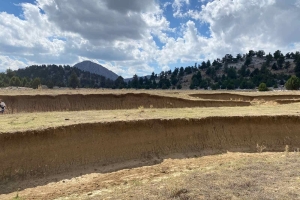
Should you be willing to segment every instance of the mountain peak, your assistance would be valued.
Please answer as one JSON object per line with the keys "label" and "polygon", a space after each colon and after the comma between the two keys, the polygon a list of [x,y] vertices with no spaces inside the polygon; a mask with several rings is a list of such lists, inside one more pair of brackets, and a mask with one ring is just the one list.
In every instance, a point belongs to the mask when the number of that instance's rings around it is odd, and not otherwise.
{"label": "mountain peak", "polygon": [[96,74],[101,75],[112,80],[116,80],[118,77],[118,75],[104,67],[103,66],[88,60],[84,61],[83,61],[74,65],[73,67],[75,67],[81,70]]}

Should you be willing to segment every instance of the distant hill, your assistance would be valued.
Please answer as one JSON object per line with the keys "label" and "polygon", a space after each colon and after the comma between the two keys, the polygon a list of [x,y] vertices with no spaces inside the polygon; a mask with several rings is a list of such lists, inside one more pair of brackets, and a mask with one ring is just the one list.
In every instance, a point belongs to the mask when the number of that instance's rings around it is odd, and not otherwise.
{"label": "distant hill", "polygon": [[114,81],[115,80],[118,78],[118,75],[104,67],[103,66],[90,61],[84,61],[79,63],[78,63],[72,67],[74,67],[80,69],[80,70],[85,71],[96,74],[103,76],[110,79]]}
{"label": "distant hill", "polygon": [[[34,79],[39,78],[39,84],[46,85],[50,88],[53,88],[54,86],[63,87],[68,87],[70,84],[70,79],[73,73],[75,73],[79,81],[79,87],[88,88],[110,88],[114,87],[114,81],[103,76],[97,74],[84,71],[78,68],[68,66],[68,65],[59,66],[55,65],[40,65],[42,66],[35,65],[13,71],[11,71],[6,75],[9,77],[5,78],[0,76],[0,87],[11,86],[15,86],[32,87],[32,83]],[[121,84],[119,82],[118,86]]]}

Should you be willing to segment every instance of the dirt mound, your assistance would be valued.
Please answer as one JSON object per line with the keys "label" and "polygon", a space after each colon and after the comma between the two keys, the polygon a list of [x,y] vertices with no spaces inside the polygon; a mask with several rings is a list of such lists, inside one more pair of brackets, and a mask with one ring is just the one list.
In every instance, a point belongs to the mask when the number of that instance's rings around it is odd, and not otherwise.
{"label": "dirt mound", "polygon": [[257,144],[266,146],[268,151],[283,151],[285,145],[289,145],[292,150],[300,147],[299,131],[300,127],[299,120],[300,116],[276,116],[272,117],[266,116],[252,117],[212,117],[201,119],[189,119],[159,120],[161,119],[128,122],[122,121],[108,123],[82,124],[63,127],[32,131],[0,134],[0,160],[5,161],[0,164],[0,193],[5,193],[9,192],[5,185],[9,182],[29,179],[35,177],[46,177],[51,175],[84,168],[88,166],[99,166],[125,162],[131,160],[146,160],[154,158],[168,157],[169,154],[196,152],[197,156],[220,153],[230,151],[257,152],[256,148]]}
{"label": "dirt mound", "polygon": [[65,94],[52,96],[50,95],[32,95],[10,96],[1,96],[7,106],[7,113],[41,112],[62,111],[71,111],[94,110],[104,110],[127,109],[136,109],[140,106],[158,108],[173,108],[196,107],[220,107],[245,106],[249,106],[250,102],[232,101],[222,101],[200,100],[194,100],[179,98],[147,94],[139,93],[141,94],[126,93],[128,94],[85,94],[87,95],[79,94],[71,94],[69,95]]}

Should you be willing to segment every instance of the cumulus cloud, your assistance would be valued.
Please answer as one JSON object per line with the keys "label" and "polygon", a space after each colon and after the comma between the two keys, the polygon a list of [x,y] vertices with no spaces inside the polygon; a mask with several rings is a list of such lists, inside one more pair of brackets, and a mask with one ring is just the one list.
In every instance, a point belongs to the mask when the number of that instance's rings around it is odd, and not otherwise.
{"label": "cumulus cloud", "polygon": [[[71,64],[84,60],[92,60],[125,77],[130,77],[134,74],[145,75],[157,71],[170,69],[170,65],[185,66],[185,63],[192,63],[220,57],[227,53],[245,53],[251,49],[256,50],[262,49],[269,53],[279,49],[285,52],[299,50],[300,42],[298,35],[300,31],[300,0],[283,1],[279,0],[200,0],[196,2],[187,0],[174,0],[162,3],[158,0],[91,0],[87,1],[81,0],[76,1],[58,0],[37,0],[34,4],[26,3],[19,4],[23,8],[22,18],[4,12],[0,12],[0,71],[10,66],[13,70],[16,66],[23,67],[30,63],[41,64]],[[178,19],[180,26],[171,29],[169,25]],[[202,31],[209,31],[209,36]],[[166,13],[173,9],[173,13]],[[8,62],[14,63],[8,66]]]}
{"label": "cumulus cloud", "polygon": [[173,16],[176,17],[182,17],[186,15],[182,12],[182,9],[184,6],[189,4],[189,0],[174,0],[174,2],[172,4],[173,12],[174,10]]}
{"label": "cumulus cloud", "polygon": [[210,25],[211,37],[216,40],[231,46],[225,50],[231,52],[245,52],[251,49],[263,49],[272,51],[276,49],[283,49],[289,45],[300,41],[300,40],[296,33],[300,31],[300,23],[298,19],[300,18],[300,9],[294,6],[297,1],[292,0],[287,3],[286,1],[272,0],[254,0],[250,1],[244,0],[225,0],[209,2],[206,6],[203,6],[200,12],[196,13],[195,18]]}
{"label": "cumulus cloud", "polygon": [[11,58],[7,56],[1,56],[0,54],[0,69],[1,71],[5,71],[7,69],[17,70],[17,69],[25,67],[27,65],[22,61],[18,60],[18,58],[14,58],[16,57]]}
{"label": "cumulus cloud", "polygon": [[53,0],[46,2],[41,2],[40,5],[47,15],[50,21],[54,23],[63,31],[68,31],[80,34],[83,38],[90,40],[99,40],[110,41],[132,39],[141,39],[147,30],[147,25],[141,16],[141,12],[153,11],[155,8],[155,2],[152,0],[106,0],[101,1],[93,0],[86,1],[84,0],[79,0],[71,2],[67,0]]}
{"label": "cumulus cloud", "polygon": [[[150,73],[149,63],[153,61],[156,54],[157,47],[153,39],[152,35],[158,35],[163,31],[168,29],[168,22],[163,16],[163,12],[155,0],[150,1],[146,0],[108,0],[100,1],[92,0],[87,2],[83,1],[70,2],[65,0],[38,0],[36,4],[25,3],[20,4],[23,10],[23,19],[7,13],[0,13],[0,28],[5,31],[0,32],[0,38],[6,38],[6,40],[0,40],[0,55],[7,56],[21,56],[26,59],[34,61],[38,64],[44,63],[69,64],[73,64],[79,61],[83,57],[88,59],[101,60],[106,61],[109,66],[116,64],[112,71],[125,72],[145,72]],[[129,77],[129,74],[121,74]],[[131,70],[124,70],[129,67]]]}

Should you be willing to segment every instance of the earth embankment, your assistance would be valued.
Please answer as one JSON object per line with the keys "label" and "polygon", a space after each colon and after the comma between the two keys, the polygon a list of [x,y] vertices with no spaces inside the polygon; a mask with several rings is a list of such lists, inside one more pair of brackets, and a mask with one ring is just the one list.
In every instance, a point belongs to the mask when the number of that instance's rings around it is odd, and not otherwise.
{"label": "earth embankment", "polygon": [[[167,120],[157,119],[137,121],[121,121],[106,123],[80,124],[40,130],[0,134],[0,160],[2,160],[0,167],[0,184],[4,186],[7,182],[36,177],[42,177],[95,165],[99,166],[125,162],[131,160],[140,160],[152,158],[165,158],[172,154],[194,152],[198,156],[233,151],[256,152],[257,144],[266,146],[268,151],[283,151],[286,144],[292,150],[300,147],[299,122],[300,116],[250,116],[238,117],[211,117],[199,119],[177,119]],[[5,193],[5,186],[0,192]]]}
{"label": "earth embankment", "polygon": [[216,100],[223,100],[243,101],[247,102],[256,100],[271,101],[275,101],[282,104],[299,102],[300,100],[300,95],[254,95],[245,95],[230,93],[223,93],[205,94],[201,94],[197,93],[199,94],[190,94],[191,97],[194,97],[209,100],[207,99]]}
{"label": "earth embankment", "polygon": [[44,95],[36,95],[0,96],[7,105],[6,113],[9,114],[15,113],[38,112],[68,111],[97,110],[134,109],[136,109],[141,106],[145,107],[162,108],[173,108],[196,107],[222,107],[245,106],[250,106],[249,102],[238,101],[202,100],[196,100],[155,95],[143,93],[138,94],[130,93],[125,94],[78,94]]}

